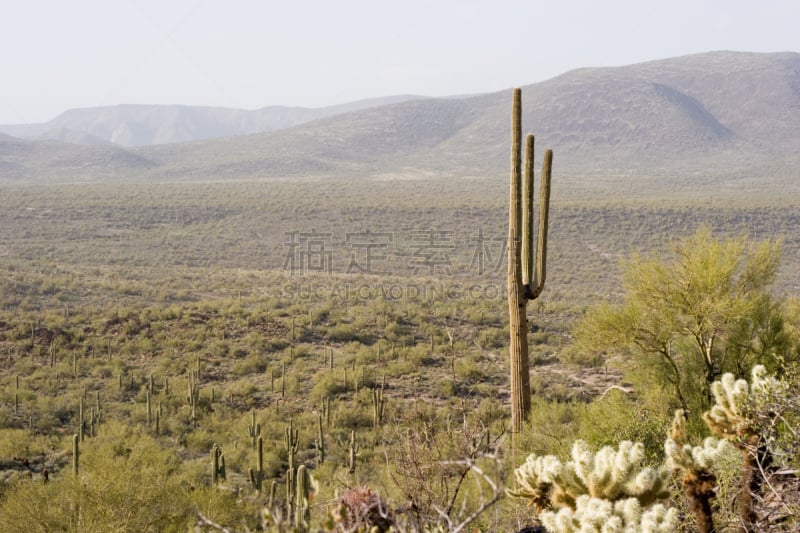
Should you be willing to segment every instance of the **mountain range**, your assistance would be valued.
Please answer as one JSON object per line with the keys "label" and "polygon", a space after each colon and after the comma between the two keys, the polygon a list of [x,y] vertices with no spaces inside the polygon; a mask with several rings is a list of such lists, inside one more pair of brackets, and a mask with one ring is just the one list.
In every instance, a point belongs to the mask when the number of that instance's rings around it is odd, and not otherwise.
{"label": "mountain range", "polygon": [[79,144],[115,144],[126,147],[185,142],[238,135],[270,132],[287,128],[325,117],[423,97],[408,95],[399,95],[389,97],[368,99],[344,104],[318,108],[271,106],[255,110],[181,105],[144,105],[128,104],[112,106],[72,109],[45,123],[35,124],[0,125],[0,132],[17,137],[41,140],[54,140]]}
{"label": "mountain range", "polygon": [[[183,106],[124,106],[69,110],[47,124],[0,126],[0,165],[0,181],[50,181],[238,179],[319,177],[398,179],[402,178],[504,176],[508,165],[510,89],[494,93],[448,98],[398,96],[318,109],[270,107],[255,111]],[[523,126],[536,135],[538,154],[545,145],[554,149],[556,170],[575,177],[593,176],[597,179],[639,175],[695,181],[719,177],[797,184],[800,177],[800,53],[711,52],[617,67],[579,69],[523,88]]]}

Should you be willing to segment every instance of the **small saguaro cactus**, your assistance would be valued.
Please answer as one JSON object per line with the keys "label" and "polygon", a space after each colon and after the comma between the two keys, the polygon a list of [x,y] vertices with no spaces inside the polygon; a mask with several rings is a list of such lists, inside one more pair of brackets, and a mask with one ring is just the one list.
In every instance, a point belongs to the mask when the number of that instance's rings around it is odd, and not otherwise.
{"label": "small saguaro cactus", "polygon": [[79,471],[79,459],[80,455],[79,446],[80,438],[78,434],[73,434],[73,451],[72,464],[73,474],[77,476]]}
{"label": "small saguaro cactus", "polygon": [[251,423],[248,424],[248,434],[251,439],[252,445],[255,449],[257,441],[261,434],[261,428],[260,423],[256,423],[256,415],[255,410],[252,410],[251,415]]}
{"label": "small saguaro cactus", "polygon": [[350,442],[349,446],[348,455],[348,473],[355,473],[356,465],[356,460],[359,448],[356,442],[355,434],[355,430],[351,430]]}
{"label": "small saguaro cactus", "polygon": [[225,459],[219,444],[214,444],[211,451],[212,473],[212,487],[218,485],[220,480],[225,480],[226,478]]}
{"label": "small saguaro cactus", "polygon": [[275,500],[277,493],[277,488],[278,484],[277,480],[273,480],[270,486],[270,491],[267,505],[267,509],[271,510],[275,509]]}
{"label": "small saguaro cactus", "polygon": [[149,388],[146,392],[146,416],[147,426],[150,427],[152,426],[152,408],[151,393]]}
{"label": "small saguaro cactus", "polygon": [[326,428],[330,428],[331,420],[331,397],[327,396],[323,399],[322,406],[322,411],[326,421]]}
{"label": "small saguaro cactus", "polygon": [[325,443],[323,423],[323,413],[318,411],[318,432],[317,445],[319,456],[319,464],[324,463],[325,457]]}
{"label": "small saguaro cactus", "polygon": [[85,428],[86,426],[84,418],[84,407],[83,398],[82,394],[79,398],[79,406],[78,427],[78,431],[79,437],[81,442],[83,442],[85,433]]}
{"label": "small saguaro cactus", "polygon": [[[188,376],[188,391],[187,400],[190,407],[191,417],[193,427],[196,427],[197,421],[197,409],[199,401],[199,370],[196,372],[190,369]],[[199,369],[199,362],[198,367]]]}
{"label": "small saguaro cactus", "polygon": [[254,488],[260,493],[262,490],[263,481],[265,476],[263,464],[263,440],[261,436],[258,436],[257,443],[257,469],[249,468],[249,477]]}
{"label": "small saguaro cactus", "polygon": [[90,410],[89,431],[89,437],[95,437],[97,433],[97,427],[100,421],[100,412],[93,409]]}
{"label": "small saguaro cactus", "polygon": [[287,456],[288,462],[286,482],[287,498],[286,497],[287,507],[287,515],[291,517],[293,510],[293,506],[295,498],[295,483],[296,469],[295,462],[299,444],[299,430],[294,428],[292,419],[290,419],[289,427],[285,429],[285,443],[287,450]]}
{"label": "small saguaro cactus", "polygon": [[287,450],[290,470],[294,468],[294,462],[295,456],[298,450],[299,442],[299,430],[294,427],[292,418],[291,420],[290,418],[289,427],[285,428],[285,440],[284,440]]}
{"label": "small saguaro cactus", "polygon": [[383,421],[386,401],[384,395],[384,389],[382,385],[381,387],[372,388],[373,414],[373,422],[375,429],[381,426]]}
{"label": "small saguaro cactus", "polygon": [[285,380],[286,382],[286,362],[284,361],[282,362],[281,381],[281,397],[284,398],[285,396],[286,388],[285,384],[286,386]]}
{"label": "small saguaro cactus", "polygon": [[[512,117],[512,134],[508,250],[508,291],[510,343],[510,377],[512,410],[512,433],[519,433],[530,412],[530,381],[527,335],[528,329],[526,311],[528,302],[539,297],[544,287],[546,274],[546,259],[551,170],[553,154],[549,149],[545,152],[542,166],[538,229],[535,246],[533,231],[533,179],[534,135],[528,135],[526,139],[524,183],[521,174],[521,150],[522,138],[521,115],[521,89],[515,88],[513,92]],[[535,271],[534,266],[534,247],[535,251]]]}
{"label": "small saguaro cactus", "polygon": [[295,509],[295,527],[300,531],[306,531],[308,523],[310,519],[310,503],[313,492],[312,486],[313,482],[309,473],[305,465],[300,465],[297,470],[296,477],[296,483],[295,496],[296,500]]}

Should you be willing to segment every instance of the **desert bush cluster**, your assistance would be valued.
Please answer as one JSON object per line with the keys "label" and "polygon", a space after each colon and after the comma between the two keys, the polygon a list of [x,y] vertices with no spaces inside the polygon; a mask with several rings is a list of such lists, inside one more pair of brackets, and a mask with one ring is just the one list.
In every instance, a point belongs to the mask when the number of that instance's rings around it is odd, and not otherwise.
{"label": "desert bush cluster", "polygon": [[[552,302],[531,310],[531,353],[543,355],[533,360],[531,414],[521,433],[509,433],[507,337],[502,301],[426,299],[387,300],[292,300],[275,291],[177,302],[126,303],[138,282],[81,277],[67,269],[6,267],[4,291],[20,294],[44,286],[36,310],[7,305],[0,316],[2,383],[0,390],[0,527],[5,531],[475,531],[506,531],[543,526],[548,531],[793,531],[797,526],[798,308],[795,301],[772,292],[780,251],[773,243],[713,238],[706,228],[678,243],[669,257],[688,266],[681,281],[671,259],[637,256],[622,267],[628,279],[622,298],[578,311]],[[691,315],[679,288],[691,286],[712,329]],[[714,335],[713,364],[706,367],[700,331]],[[264,272],[260,280],[277,287],[295,278]],[[81,307],[63,304],[80,291],[88,293]],[[334,285],[343,279],[334,275],[313,280]],[[644,343],[637,335],[656,334]],[[722,265],[716,278],[708,269]]]}

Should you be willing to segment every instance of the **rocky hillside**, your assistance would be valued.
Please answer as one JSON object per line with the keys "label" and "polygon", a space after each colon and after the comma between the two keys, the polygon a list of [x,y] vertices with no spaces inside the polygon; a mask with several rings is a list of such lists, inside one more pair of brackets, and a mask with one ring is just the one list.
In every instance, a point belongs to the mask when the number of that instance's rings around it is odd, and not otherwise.
{"label": "rocky hillside", "polygon": [[[546,145],[556,151],[556,170],[573,180],[596,179],[615,187],[619,177],[655,176],[667,187],[707,181],[709,186],[739,187],[743,180],[769,187],[799,186],[800,160],[800,53],[767,54],[715,52],[618,67],[581,69],[523,88],[524,127],[537,135],[538,154]],[[293,178],[318,177],[399,179],[403,178],[505,176],[508,157],[510,89],[496,93],[460,98],[411,100],[341,113],[270,133],[236,136],[198,142],[146,146],[126,152],[96,152],[62,143],[39,143],[25,155],[0,146],[0,179],[9,177],[9,167],[16,175],[38,180],[52,175],[53,164],[72,149],[71,162],[90,156],[90,171],[82,173],[101,180],[120,172],[102,173],[103,153],[111,165],[120,163],[129,170],[128,178],[152,180]],[[68,176],[77,165],[59,170],[59,177]],[[48,154],[53,150],[63,154],[58,158]]]}

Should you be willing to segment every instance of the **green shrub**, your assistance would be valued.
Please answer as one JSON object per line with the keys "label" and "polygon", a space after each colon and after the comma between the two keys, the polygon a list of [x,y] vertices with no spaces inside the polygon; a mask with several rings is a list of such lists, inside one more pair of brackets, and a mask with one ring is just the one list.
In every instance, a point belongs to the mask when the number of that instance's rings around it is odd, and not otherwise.
{"label": "green shrub", "polygon": [[319,404],[325,397],[333,397],[346,392],[344,385],[344,375],[342,371],[334,370],[328,370],[323,373],[321,377],[317,379],[311,391],[310,397],[315,404]]}
{"label": "green shrub", "polygon": [[254,353],[243,359],[237,361],[234,365],[232,371],[235,376],[241,377],[254,374],[262,374],[266,371],[267,365],[267,361],[265,357],[259,354]]}
{"label": "green shrub", "polygon": [[52,475],[50,483],[44,484],[39,481],[19,481],[0,503],[0,530],[9,532],[52,531],[77,531],[90,533],[114,531],[167,532],[184,532],[193,519],[194,510],[177,474],[180,458],[175,454],[165,450],[151,437],[142,433],[141,429],[134,429],[109,421],[99,437],[86,441],[82,448],[79,474],[76,478],[68,469]]}
{"label": "green shrub", "polygon": [[330,341],[335,342],[348,342],[357,340],[361,337],[359,331],[353,324],[343,323],[339,323],[334,326],[327,329],[327,336]]}

